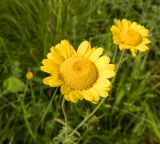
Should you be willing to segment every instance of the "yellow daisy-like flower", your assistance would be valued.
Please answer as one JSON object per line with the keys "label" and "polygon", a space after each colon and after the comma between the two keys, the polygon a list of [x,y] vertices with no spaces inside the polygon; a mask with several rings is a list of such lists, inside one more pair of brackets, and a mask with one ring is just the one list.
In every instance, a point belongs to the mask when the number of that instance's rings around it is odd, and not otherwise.
{"label": "yellow daisy-like flower", "polygon": [[33,77],[33,73],[30,71],[29,70],[26,74],[26,78],[29,80],[31,80]]}
{"label": "yellow daisy-like flower", "polygon": [[61,92],[66,100],[76,103],[79,99],[80,100],[84,99],[93,102],[91,103],[96,103],[99,101],[100,97],[106,97],[108,96],[108,92],[111,88],[111,82],[107,79],[113,77],[115,74],[115,65],[111,64],[109,64],[110,60],[110,58],[106,56],[101,56],[103,52],[103,48],[91,48],[91,44],[87,41],[83,41],[79,46],[76,53],[75,49],[72,46],[67,40],[64,40],[60,42],[62,43],[57,44],[56,46],[51,48],[51,52],[47,54],[47,58],[42,61],[43,66],[41,66],[41,70],[50,74],[51,76],[47,77],[43,79],[43,83],[52,87],[61,87]]}
{"label": "yellow daisy-like flower", "polygon": [[113,36],[113,40],[114,44],[119,45],[120,50],[126,49],[130,49],[130,50],[135,58],[137,51],[138,50],[142,52],[144,52],[150,49],[147,46],[145,46],[151,42],[147,37],[149,33],[149,30],[144,27],[145,26],[140,25],[135,22],[132,22],[125,19],[121,20],[117,20],[115,25],[112,26],[111,29]]}

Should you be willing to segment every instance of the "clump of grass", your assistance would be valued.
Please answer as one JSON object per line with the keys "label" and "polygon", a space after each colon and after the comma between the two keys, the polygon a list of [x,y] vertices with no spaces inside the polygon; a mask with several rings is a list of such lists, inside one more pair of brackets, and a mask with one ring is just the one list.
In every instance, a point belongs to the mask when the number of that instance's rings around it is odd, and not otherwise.
{"label": "clump of grass", "polygon": [[[160,3],[155,0],[148,0],[144,1],[134,0],[111,0],[90,0],[88,1],[82,0],[78,2],[73,0],[51,0],[45,1],[41,0],[37,1],[29,0],[24,2],[23,0],[5,0],[0,2],[0,74],[0,139],[0,143],[22,143],[27,144],[38,143],[65,143],[63,144],[76,143],[90,144],[97,143],[103,144],[107,143],[126,144],[131,143],[135,144],[139,143],[143,144],[150,143],[152,144],[160,142],[159,111],[160,76],[159,63],[158,59],[160,55],[160,39],[159,34],[160,24],[159,26]],[[65,103],[65,110],[67,115],[68,125],[66,130],[63,113],[61,105],[62,97],[57,89],[45,87],[41,82],[42,74],[39,70],[43,57],[48,51],[51,46],[63,39],[67,39],[73,42],[76,47],[83,39],[91,40],[94,45],[98,45],[104,47],[107,54],[113,57],[116,48],[112,45],[110,28],[114,20],[119,18],[126,18],[143,24],[151,30],[151,35],[152,42],[149,53],[144,55],[140,55],[134,59],[129,54],[125,53],[122,63],[115,80],[111,95],[99,109],[91,120],[87,122],[81,127],[72,136],[68,136],[76,127],[96,106],[86,102],[82,102],[75,104]],[[27,81],[25,75],[29,68],[35,74],[32,80]],[[121,53],[117,52],[116,61],[119,59]]]}

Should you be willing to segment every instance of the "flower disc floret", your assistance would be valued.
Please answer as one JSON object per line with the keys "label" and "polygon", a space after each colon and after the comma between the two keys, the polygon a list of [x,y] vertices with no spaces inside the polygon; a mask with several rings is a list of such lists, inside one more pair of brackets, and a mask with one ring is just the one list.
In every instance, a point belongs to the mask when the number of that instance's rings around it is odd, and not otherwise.
{"label": "flower disc floret", "polygon": [[126,45],[136,46],[140,44],[142,42],[143,38],[142,37],[137,31],[130,29],[131,30],[124,31],[121,33],[121,37],[122,43],[124,43]]}
{"label": "flower disc floret", "polygon": [[61,78],[70,88],[75,89],[81,90],[85,90],[93,86],[93,85],[96,81],[98,77],[98,71],[96,67],[93,62],[90,61],[84,58],[80,57],[72,57],[64,62],[60,67],[60,76]]}

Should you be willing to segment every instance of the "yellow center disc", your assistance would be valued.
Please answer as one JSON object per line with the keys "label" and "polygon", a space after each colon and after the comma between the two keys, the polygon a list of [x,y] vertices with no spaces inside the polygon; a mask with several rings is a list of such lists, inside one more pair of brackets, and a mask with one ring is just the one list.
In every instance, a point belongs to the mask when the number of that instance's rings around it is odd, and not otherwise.
{"label": "yellow center disc", "polygon": [[121,38],[124,43],[125,44],[133,46],[135,46],[139,45],[142,41],[142,36],[136,31],[131,29],[123,32],[122,33]]}
{"label": "yellow center disc", "polygon": [[98,77],[98,71],[95,65],[90,61],[84,58],[80,57],[73,57],[67,60],[61,65],[60,70],[60,76],[63,81],[69,86],[73,89],[84,90],[90,88],[96,81]]}

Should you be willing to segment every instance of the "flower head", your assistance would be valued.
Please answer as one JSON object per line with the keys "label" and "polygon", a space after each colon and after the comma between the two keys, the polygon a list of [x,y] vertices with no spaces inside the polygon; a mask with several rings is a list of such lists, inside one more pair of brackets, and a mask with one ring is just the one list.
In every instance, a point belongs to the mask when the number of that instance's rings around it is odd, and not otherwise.
{"label": "flower head", "polygon": [[135,58],[137,51],[138,50],[142,52],[144,52],[150,49],[147,46],[145,46],[151,42],[147,37],[149,33],[149,30],[144,27],[145,26],[140,25],[135,22],[132,22],[125,19],[121,20],[117,20],[115,25],[112,26],[111,29],[113,36],[113,40],[114,44],[119,45],[120,50],[126,49],[130,49],[130,50]]}
{"label": "flower head", "polygon": [[110,60],[110,58],[106,56],[101,56],[103,52],[103,48],[91,48],[91,46],[89,42],[88,41],[84,41],[81,43],[76,52],[75,50],[72,46],[67,40],[64,40],[60,42],[62,43],[57,44],[56,46],[51,48],[51,52],[47,54],[47,58],[42,61],[43,66],[41,66],[41,70],[50,74],[51,75],[43,79],[43,83],[52,87],[61,87],[61,92],[66,100],[76,103],[79,99],[80,100],[84,99],[93,102],[91,103],[96,103],[99,101],[100,97],[107,97],[108,95],[108,91],[109,91],[111,87],[111,82],[107,79],[113,77],[115,74],[115,67],[113,64],[109,64]]}
{"label": "flower head", "polygon": [[33,73],[30,71],[29,70],[26,74],[26,78],[29,80],[31,80],[33,77]]}

